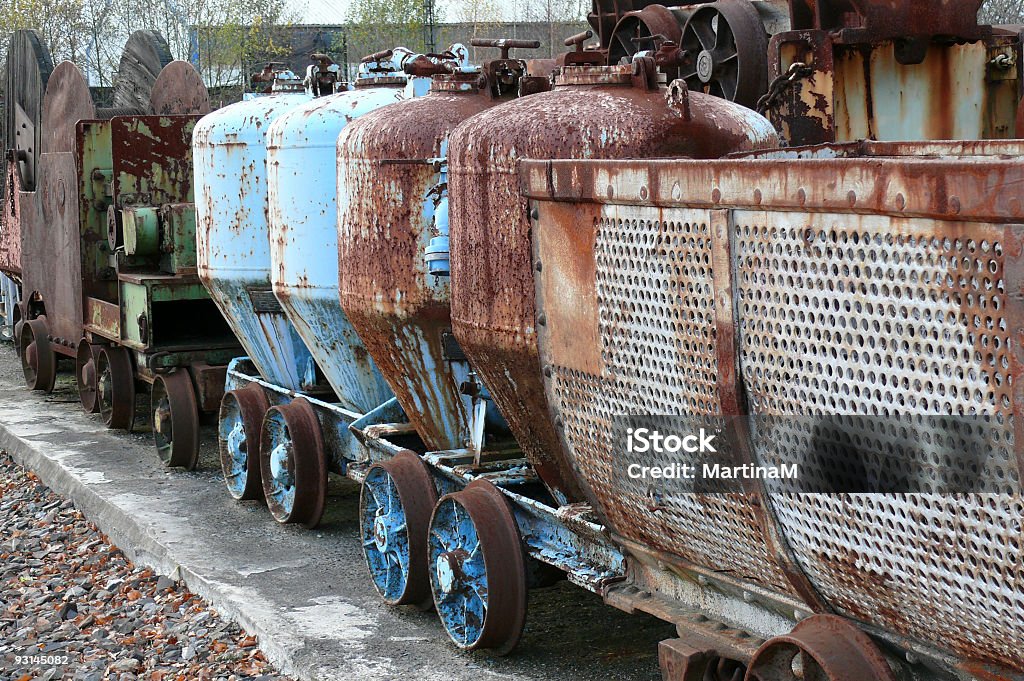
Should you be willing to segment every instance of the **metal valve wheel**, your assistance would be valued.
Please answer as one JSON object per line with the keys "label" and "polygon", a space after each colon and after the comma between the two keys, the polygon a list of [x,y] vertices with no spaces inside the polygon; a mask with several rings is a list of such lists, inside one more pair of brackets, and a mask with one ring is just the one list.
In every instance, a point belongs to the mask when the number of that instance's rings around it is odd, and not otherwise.
{"label": "metal valve wheel", "polygon": [[491,483],[477,479],[463,490],[441,497],[431,518],[428,540],[428,568],[435,607],[449,636],[458,647],[465,650],[490,649],[500,655],[510,652],[518,642],[525,622],[527,593],[524,558],[520,534],[508,502],[502,493]]}
{"label": "metal valve wheel", "polygon": [[99,347],[93,345],[83,338],[79,342],[76,357],[76,380],[80,401],[86,413],[97,413],[99,409],[99,403],[97,393],[97,361],[99,353]]}
{"label": "metal valve wheel", "polygon": [[191,378],[187,370],[177,369],[170,373],[157,375],[152,387],[151,400],[151,423],[154,440],[160,460],[166,467],[179,467],[192,471],[199,462],[199,416],[197,403]]}
{"label": "metal valve wheel", "polygon": [[320,522],[326,501],[327,473],[324,444],[319,422],[312,407],[306,399],[299,397],[288,404],[271,407],[265,414],[261,430],[260,455],[263,490],[271,514],[279,523],[297,523],[313,529]]}
{"label": "metal valve wheel", "polygon": [[251,383],[242,388],[225,393],[220,406],[218,433],[219,452],[226,485],[230,495],[237,500],[248,500],[263,499],[263,487],[261,475],[260,450],[261,431],[263,419],[270,406],[265,391],[257,384]]}
{"label": "metal valve wheel", "polygon": [[130,430],[134,424],[135,408],[135,387],[133,370],[130,356],[125,348],[118,346],[106,346],[100,349],[97,359],[97,398],[99,405],[99,410],[108,428]]}
{"label": "metal valve wheel", "polygon": [[885,658],[868,635],[846,619],[834,615],[818,614],[801,621],[790,634],[768,640],[758,649],[751,661],[744,681],[794,681],[798,679],[820,681],[895,681],[895,677]]}
{"label": "metal valve wheel", "polygon": [[412,452],[404,451],[387,461],[370,467],[362,486],[360,500],[361,534],[364,555],[374,586],[388,605],[414,605],[423,610],[429,610],[433,604],[428,569],[426,545],[432,511],[437,501],[437,492],[430,473],[424,462]]}
{"label": "metal valve wheel", "polygon": [[24,323],[20,329],[19,340],[21,363],[27,386],[30,390],[49,392],[53,390],[56,376],[57,358],[48,338],[48,327],[44,318],[37,318]]}
{"label": "metal valve wheel", "polygon": [[747,0],[719,0],[698,9],[688,20],[683,30],[680,48],[690,57],[690,66],[682,70],[680,75],[691,91],[703,92],[750,107],[754,107],[767,88],[767,59],[768,37],[757,10]]}

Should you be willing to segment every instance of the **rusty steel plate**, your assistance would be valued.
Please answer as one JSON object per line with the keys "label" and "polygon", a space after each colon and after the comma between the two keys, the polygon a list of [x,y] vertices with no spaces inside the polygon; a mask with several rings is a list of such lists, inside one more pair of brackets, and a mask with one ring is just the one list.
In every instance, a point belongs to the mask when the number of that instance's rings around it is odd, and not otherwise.
{"label": "rusty steel plate", "polygon": [[[1024,206],[1013,191],[991,191],[1024,183],[1024,169],[1014,158],[1019,143],[986,145],[987,156],[949,157],[962,145],[933,143],[887,147],[908,156],[828,158],[739,161],[524,162],[521,178],[537,212],[538,302],[545,321],[540,357],[552,370],[548,390],[575,464],[605,499],[614,530],[708,567],[760,582],[750,568],[780,560],[738,516],[702,507],[699,494],[651,500],[616,474],[621,455],[609,436],[608,422],[617,413],[697,414],[712,409],[723,362],[735,369],[749,431],[745,445],[760,463],[811,451],[827,464],[836,493],[759,493],[768,519],[792,558],[786,581],[802,577],[829,608],[902,641],[909,639],[949,653],[966,667],[1024,670],[1024,568],[1020,559],[1024,506],[1020,493],[1024,396],[1024,310],[1018,293],[1024,285]],[[904,435],[879,430],[870,438],[837,443],[793,417],[895,418],[922,444],[898,461],[922,475],[914,492],[862,493],[864,471],[883,470],[879,458]],[[982,416],[983,459],[961,449],[944,451],[926,416]],[[731,327],[735,336],[731,352],[708,352]],[[750,564],[758,547],[772,558]],[[701,531],[694,543],[683,522]],[[587,302],[573,307],[559,298]]]}
{"label": "rusty steel plate", "polygon": [[41,142],[42,153],[64,152],[71,153],[75,151],[76,129],[78,121],[96,118],[96,108],[87,81],[77,65],[68,61],[59,64],[53,71],[49,80],[43,104]]}
{"label": "rusty steel plate", "polygon": [[132,109],[142,113],[152,113],[151,102],[155,85],[161,72],[173,59],[166,41],[158,32],[146,30],[140,30],[132,33],[125,45],[113,84],[113,108]]}
{"label": "rusty steel plate", "polygon": [[179,115],[183,114],[202,115],[210,112],[209,93],[198,71],[188,62],[177,60],[171,62],[161,70],[152,87],[150,106],[152,113],[158,115]]}

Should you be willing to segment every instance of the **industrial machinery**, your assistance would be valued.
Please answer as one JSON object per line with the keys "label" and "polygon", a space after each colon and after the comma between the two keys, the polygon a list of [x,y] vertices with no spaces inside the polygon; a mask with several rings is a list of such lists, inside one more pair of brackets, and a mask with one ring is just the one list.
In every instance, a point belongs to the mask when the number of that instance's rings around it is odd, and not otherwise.
{"label": "industrial machinery", "polygon": [[[132,36],[115,92],[117,110],[96,109],[74,65],[52,66],[29,34],[16,35],[14,113],[25,126],[10,133],[4,236],[20,228],[21,240],[0,240],[0,269],[25,282],[20,341],[27,380],[37,388],[52,385],[57,356],[77,356],[82,399],[119,424],[136,381],[154,382],[154,432],[167,462],[190,461],[195,404],[210,406],[212,376],[223,380],[218,441],[228,490],[238,499],[265,499],[275,520],[314,526],[323,514],[329,471],[362,483],[359,524],[369,576],[387,604],[434,608],[451,639],[461,650],[511,651],[524,628],[528,590],[563,576],[624,611],[648,613],[676,625],[677,637],[662,642],[658,653],[666,681],[1024,681],[1024,563],[1021,559],[1024,379],[1022,141],[1023,117],[1019,30],[978,24],[979,0],[726,0],[670,7],[640,1],[594,0],[590,31],[571,38],[559,60],[526,62],[508,55],[523,40],[474,41],[504,53],[479,69],[466,65],[462,48],[437,56],[390,49],[364,59],[356,86],[341,93],[324,57],[308,85],[271,64],[254,80],[262,91],[196,122],[206,94],[188,65],[168,64],[153,36]],[[192,169],[186,151],[195,124],[196,253],[189,251]],[[637,447],[641,431],[659,430],[700,446]],[[192,259],[226,325],[194,286]],[[231,328],[248,354],[217,343]],[[225,377],[209,367],[231,356]]]}
{"label": "industrial machinery", "polygon": [[[426,604],[430,593],[445,627],[459,648],[507,651],[517,643],[524,623],[527,588],[545,581],[544,565],[557,568],[578,584],[599,593],[622,576],[622,558],[580,498],[574,475],[561,450],[539,443],[539,432],[558,440],[544,418],[543,386],[529,310],[521,307],[532,300],[528,223],[515,170],[520,154],[551,153],[613,156],[638,151],[710,156],[776,145],[777,137],[766,119],[736,104],[706,95],[659,87],[650,58],[614,68],[593,64],[598,55],[579,50],[554,78],[555,89],[499,104],[473,101],[474,93],[430,95],[415,106],[404,102],[357,123],[339,138],[340,178],[354,176],[339,201],[342,301],[357,329],[395,389],[401,409],[381,410],[352,425],[381,461],[366,473],[361,502],[365,554],[377,589],[391,603]],[[489,396],[507,420],[521,450],[488,449],[471,431],[485,424],[469,406],[482,411]],[[447,135],[449,191],[447,209],[450,252],[446,247],[443,204],[435,203],[430,191],[439,181]],[[443,426],[457,424],[453,450],[431,451],[432,442],[452,443]],[[407,420],[418,424],[424,442],[402,441]],[[448,404],[420,405],[439,388],[449,391]],[[437,123],[406,129],[425,109]],[[455,341],[445,340],[449,296]],[[472,367],[458,388],[465,403],[459,406],[455,382]],[[480,110],[453,129],[450,120]],[[437,77],[442,91],[458,80]],[[635,134],[633,147],[616,127]],[[396,129],[405,133],[392,140],[384,132]]]}
{"label": "industrial machinery", "polygon": [[[449,133],[464,121],[499,104],[549,88],[547,79],[527,75],[527,61],[510,57],[509,50],[539,47],[536,41],[474,39],[472,46],[501,48],[502,56],[471,69],[434,68],[430,94],[378,110],[347,126],[338,139],[338,286],[345,313],[396,395],[396,401],[418,439],[404,444],[423,453],[424,459],[457,468],[473,478],[482,473],[515,479],[524,462],[504,422],[452,333],[450,314],[447,154]],[[372,421],[359,426],[356,433],[373,451],[370,458],[384,461],[365,476],[362,500],[364,552],[376,587],[389,604],[431,604],[426,552],[414,545],[423,538],[435,496],[428,465],[407,451],[397,460]],[[464,486],[464,478],[438,481],[449,486]],[[395,561],[406,567],[396,577]],[[474,637],[463,645],[477,645]]]}
{"label": "industrial machinery", "polygon": [[190,134],[199,115],[208,111],[208,92],[191,64],[172,61],[162,37],[140,30],[128,39],[115,82],[113,108],[97,108],[81,71],[70,61],[56,66],[48,81],[40,126],[40,152],[34,193],[20,192],[23,296],[19,342],[25,378],[30,389],[52,391],[60,356],[74,360],[80,398],[85,411],[101,413],[108,427],[132,429],[136,421],[138,384],[153,385],[148,411],[159,456],[167,466],[194,467],[198,457],[198,412],[214,410],[219,402],[227,359],[237,353],[237,342],[215,312],[196,275]]}
{"label": "industrial machinery", "polygon": [[[742,678],[751,681],[895,679],[1024,679],[1024,578],[1020,566],[1022,456],[1016,414],[1020,407],[1020,201],[1015,193],[1022,143],[979,140],[1011,135],[1020,88],[1015,69],[1021,51],[1017,34],[976,24],[977,2],[792,2],[792,31],[772,38],[772,84],[760,103],[787,141],[793,146],[714,161],[568,158],[536,151],[519,168],[530,228],[528,267],[480,270],[468,289],[494,282],[479,299],[521,285],[523,271],[533,271],[536,298],[524,321],[537,323],[540,365],[552,425],[593,509],[627,557],[625,579],[603,590],[606,601],[625,610],[651,613],[678,625],[679,638],[662,642],[660,656],[666,679]],[[462,320],[458,271],[473,253],[509,252],[504,230],[487,233],[479,216],[456,220],[460,179],[452,163],[452,223],[455,329],[480,332],[483,309]],[[633,449],[628,441],[638,424],[684,435],[704,426],[724,443],[715,453]],[[735,479],[647,475],[636,472],[685,465],[702,472],[709,463],[735,471]],[[798,465],[798,482],[781,483],[766,472],[788,463]],[[663,68],[682,61],[670,45],[653,56]],[[540,126],[558,140],[572,127]],[[487,381],[486,366],[463,344]],[[689,91],[682,74],[671,90]],[[969,141],[916,141],[935,136]],[[455,159],[462,130],[451,141]]]}
{"label": "industrial machinery", "polygon": [[[1024,579],[1019,558],[1021,451],[1011,424],[1018,400],[1018,307],[1021,205],[1012,194],[993,196],[986,188],[1017,180],[1021,142],[1000,143],[869,143],[790,150],[725,161],[529,161],[522,168],[532,216],[540,354],[552,416],[593,503],[630,557],[627,579],[604,594],[617,607],[648,612],[680,624],[680,640],[662,642],[662,665],[679,669],[713,658],[748,667],[746,679],[790,679],[778,669],[798,657],[822,679],[886,679],[1023,678]],[[620,430],[625,415],[653,415],[673,433],[734,416],[731,448],[714,459],[734,466],[769,467],[783,461],[799,463],[806,486],[791,494],[763,479],[748,480],[716,494],[627,474],[630,466],[701,465],[700,455],[631,453]],[[701,613],[749,635],[702,639],[689,629],[687,608],[700,605]],[[934,426],[928,418],[974,414],[962,426],[980,429],[974,442]],[[824,417],[862,416],[836,426]]]}
{"label": "industrial machinery", "polygon": [[[204,159],[196,174],[204,201],[200,208],[200,242],[205,280],[252,358],[233,363],[219,420],[221,460],[230,494],[239,499],[265,498],[275,520],[313,526],[319,523],[325,503],[328,471],[345,475],[349,463],[363,460],[362,448],[349,429],[351,423],[391,398],[391,393],[338,301],[336,139],[345,126],[362,115],[403,99],[425,94],[430,80],[406,75],[405,68],[465,67],[465,49],[457,46],[442,55],[418,55],[401,48],[365,57],[353,90],[313,99],[306,95],[273,95],[228,107],[203,120],[196,141],[197,157]],[[238,177],[255,181],[238,192]]]}
{"label": "industrial machinery", "polygon": [[516,171],[520,158],[551,157],[607,158],[683,155],[710,159],[734,151],[773,145],[778,139],[767,121],[742,107],[676,86],[670,90],[658,85],[655,64],[649,57],[638,57],[628,65],[604,66],[582,64],[563,67],[556,75],[554,90],[489,110],[469,120],[451,134],[449,167],[452,294],[452,321],[456,338],[509,424],[523,452],[560,502],[581,500],[571,467],[548,420],[537,415],[546,413],[541,367],[537,358],[531,269],[529,264],[530,224]]}
{"label": "industrial machinery", "polygon": [[37,32],[30,30],[18,30],[11,34],[4,68],[5,116],[0,133],[0,151],[3,155],[3,175],[0,190],[0,311],[0,339],[16,340],[15,327],[19,318],[21,267],[21,217],[24,210],[32,208],[32,201],[21,199],[22,192],[34,192],[36,184],[36,171],[39,159],[42,104],[48,80],[53,69],[52,57]]}

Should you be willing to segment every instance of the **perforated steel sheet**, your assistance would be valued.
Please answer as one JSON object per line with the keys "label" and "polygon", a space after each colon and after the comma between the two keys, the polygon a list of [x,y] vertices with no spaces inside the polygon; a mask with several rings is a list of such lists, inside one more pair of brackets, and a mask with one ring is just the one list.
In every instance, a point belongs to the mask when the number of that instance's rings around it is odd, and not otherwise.
{"label": "perforated steel sheet", "polygon": [[[626,414],[677,416],[723,413],[725,408],[719,377],[714,269],[709,211],[674,211],[660,215],[658,210],[616,206],[592,222],[593,293],[596,297],[597,347],[589,362],[580,362],[592,353],[581,351],[576,334],[585,331],[572,323],[572,340],[559,345],[558,357],[550,357],[551,386],[574,460],[610,526],[627,538],[715,570],[734,572],[736,576],[788,594],[792,589],[770,555],[757,500],[743,495],[676,494],[660,497],[646,480],[627,477],[628,464],[665,465],[672,457],[664,454],[660,460],[615,449],[614,418]],[[542,304],[549,327],[559,323],[561,314],[578,314],[577,301],[558,283],[560,268],[544,257]],[[537,236],[542,249],[558,246],[549,242],[550,229]]]}
{"label": "perforated steel sheet", "polygon": [[[802,591],[801,580],[835,611],[956,656],[966,670],[984,662],[1024,671],[1024,563],[1021,552],[1024,506],[1019,495],[1022,377],[1022,205],[1012,189],[1024,180],[1020,163],[983,157],[919,159],[877,157],[779,161],[527,162],[523,170],[524,187],[537,211],[535,257],[542,361],[548,369],[553,415],[578,469],[617,533],[674,556],[784,591]],[[759,463],[800,459],[836,491],[886,484],[886,467],[902,463],[913,473],[891,485],[892,493],[774,494],[753,486],[746,495],[684,495],[656,499],[623,476],[623,462],[637,458],[656,466],[658,457],[627,454],[614,437],[613,421],[622,414],[729,414],[721,398],[733,370],[748,430],[739,455]],[[976,430],[972,450],[936,431],[928,416],[958,417]],[[843,415],[860,428],[838,434],[820,428],[819,415]],[[918,439],[917,460],[898,461],[901,443]],[[773,550],[771,536],[785,538]]]}

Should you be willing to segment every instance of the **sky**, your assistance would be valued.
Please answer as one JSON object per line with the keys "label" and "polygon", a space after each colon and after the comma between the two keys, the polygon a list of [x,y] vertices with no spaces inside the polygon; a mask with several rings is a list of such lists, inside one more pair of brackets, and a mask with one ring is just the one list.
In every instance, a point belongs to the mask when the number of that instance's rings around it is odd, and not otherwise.
{"label": "sky", "polygon": [[[307,24],[323,24],[334,25],[343,23],[349,4],[349,0],[291,0],[292,6],[300,18],[298,23]],[[446,13],[449,17],[456,15],[459,7],[459,0],[437,0],[437,5],[443,5]]]}

